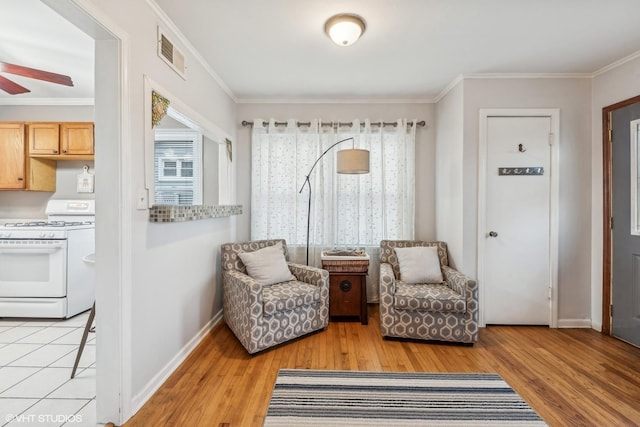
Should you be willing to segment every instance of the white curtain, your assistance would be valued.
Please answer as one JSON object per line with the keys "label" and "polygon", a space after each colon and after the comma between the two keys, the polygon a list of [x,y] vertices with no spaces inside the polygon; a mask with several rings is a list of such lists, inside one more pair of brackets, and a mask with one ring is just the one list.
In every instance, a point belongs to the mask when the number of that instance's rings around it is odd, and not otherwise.
{"label": "white curtain", "polygon": [[[274,118],[268,121],[259,118],[253,120],[252,143],[251,239],[285,238],[287,242],[293,262],[306,263],[306,248],[309,189],[306,185],[300,194],[306,176],[314,163],[331,145],[343,139],[353,137],[355,141],[346,141],[336,146],[323,157],[310,175],[311,205],[309,244],[309,265],[321,266],[320,254],[322,250],[337,248],[364,248],[371,258],[367,289],[368,300],[376,303],[378,299],[379,245],[381,239],[413,239],[415,222],[415,121],[397,120],[396,126],[371,125],[370,120],[355,120],[347,125],[322,126],[320,119],[310,121],[308,126],[298,126],[296,120],[290,118],[286,125],[276,125]],[[370,150],[370,174],[346,175],[336,173],[336,155],[339,150],[353,147]]]}

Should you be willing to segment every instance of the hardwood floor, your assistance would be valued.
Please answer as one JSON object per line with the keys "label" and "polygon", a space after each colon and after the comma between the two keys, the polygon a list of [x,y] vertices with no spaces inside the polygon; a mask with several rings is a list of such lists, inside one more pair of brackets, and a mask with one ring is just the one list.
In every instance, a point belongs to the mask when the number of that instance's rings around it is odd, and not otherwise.
{"label": "hardwood floor", "polygon": [[229,427],[262,426],[274,382],[279,368],[438,372],[494,372],[501,375],[540,415],[550,426],[640,426],[640,349],[589,329],[551,329],[544,327],[519,327],[491,326],[480,330],[479,342],[473,346],[427,342],[381,339],[379,326],[378,305],[369,305],[369,325],[352,322],[331,322],[327,329],[268,350],[250,357],[223,322],[217,326],[126,426],[222,426]]}

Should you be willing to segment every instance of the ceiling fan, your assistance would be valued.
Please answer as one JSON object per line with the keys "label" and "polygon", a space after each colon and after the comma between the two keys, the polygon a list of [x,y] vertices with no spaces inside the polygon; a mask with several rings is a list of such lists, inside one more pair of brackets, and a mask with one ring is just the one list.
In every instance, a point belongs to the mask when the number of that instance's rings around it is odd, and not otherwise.
{"label": "ceiling fan", "polygon": [[[4,62],[0,60],[0,72],[12,74],[25,77],[49,82],[69,86],[74,86],[72,79],[68,76],[50,72]],[[30,92],[30,90],[0,75],[0,89],[12,95],[26,93]]]}

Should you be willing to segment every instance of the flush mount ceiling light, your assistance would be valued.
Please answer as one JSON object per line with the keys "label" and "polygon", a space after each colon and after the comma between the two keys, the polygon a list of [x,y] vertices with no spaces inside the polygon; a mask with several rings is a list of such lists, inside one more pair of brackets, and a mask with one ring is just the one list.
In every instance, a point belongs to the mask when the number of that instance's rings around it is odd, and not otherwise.
{"label": "flush mount ceiling light", "polygon": [[339,14],[333,16],[326,21],[325,26],[325,31],[330,38],[338,45],[343,46],[348,46],[356,42],[364,32],[366,28],[366,24],[362,17],[354,14]]}

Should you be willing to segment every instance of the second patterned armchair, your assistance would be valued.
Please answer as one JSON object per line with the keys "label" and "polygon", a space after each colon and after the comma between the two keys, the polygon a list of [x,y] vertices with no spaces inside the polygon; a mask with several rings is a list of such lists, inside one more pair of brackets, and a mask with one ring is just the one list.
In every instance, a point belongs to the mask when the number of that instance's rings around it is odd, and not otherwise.
{"label": "second patterned armchair", "polygon": [[[287,262],[288,253],[285,240],[277,239],[222,244],[223,290],[223,314],[226,323],[247,351],[251,354],[326,327],[329,320],[329,273],[321,269]],[[275,279],[266,276],[273,275],[274,270],[278,270]]]}
{"label": "second patterned armchair", "polygon": [[[447,243],[399,240],[383,240],[381,244],[380,263],[380,317],[382,336],[387,337],[395,337],[473,343],[478,340],[478,283],[448,266]],[[426,268],[424,258],[412,259],[406,248],[421,248],[431,248],[432,263],[430,270],[435,271],[431,278],[424,279],[414,273],[417,269],[419,274]],[[406,280],[401,269],[399,254],[403,256],[402,261],[414,267],[407,272],[415,274]]]}

